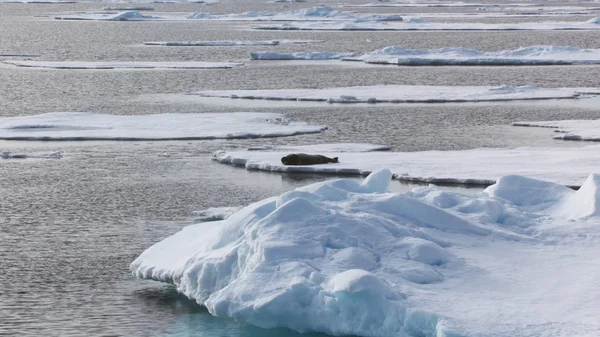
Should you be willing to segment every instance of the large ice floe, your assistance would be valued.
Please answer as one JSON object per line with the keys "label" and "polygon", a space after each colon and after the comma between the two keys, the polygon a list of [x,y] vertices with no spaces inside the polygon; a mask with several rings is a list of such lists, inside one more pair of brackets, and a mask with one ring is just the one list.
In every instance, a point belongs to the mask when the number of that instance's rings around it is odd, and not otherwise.
{"label": "large ice floe", "polygon": [[89,20],[112,21],[136,21],[159,20],[179,21],[182,20],[208,20],[231,21],[320,21],[324,20],[331,21],[340,21],[357,20],[374,22],[383,21],[402,21],[402,16],[395,14],[365,14],[347,13],[336,10],[329,6],[314,7],[281,12],[251,12],[224,14],[218,14],[206,12],[199,12],[180,15],[169,13],[151,15],[145,14],[135,11],[128,11],[117,13],[81,13],[55,16],[55,19],[62,20]]}
{"label": "large ice floe", "polygon": [[553,99],[570,99],[579,97],[582,90],[587,93],[600,92],[595,88],[583,88],[575,89],[569,88],[547,89],[530,86],[513,87],[504,85],[499,87],[479,86],[444,86],[378,85],[376,86],[363,86],[317,89],[285,89],[263,90],[215,90],[188,92],[187,95],[196,95],[204,97],[213,97],[239,99],[283,100],[300,101],[309,101],[335,103],[429,103],[499,101]]}
{"label": "large ice floe", "polygon": [[257,60],[329,60],[347,58],[352,58],[356,55],[354,53],[344,52],[297,52],[293,53],[271,52],[261,51],[263,52],[251,52],[250,55],[252,59]]}
{"label": "large ice floe", "polygon": [[514,126],[537,127],[553,128],[557,134],[552,138],[566,140],[589,141],[600,141],[600,120],[560,120],[556,121],[540,121],[534,122],[524,121],[512,123]]}
{"label": "large ice floe", "polygon": [[0,152],[0,159],[24,159],[31,158],[54,159],[58,159],[62,158],[62,151],[44,152],[35,152],[31,153],[27,152],[2,151]]}
{"label": "large ice floe", "polygon": [[300,145],[267,145],[253,146],[248,148],[248,151],[279,151],[302,152],[361,152],[384,151],[392,150],[392,147],[388,145],[357,143],[328,143],[326,144]]}
{"label": "large ice floe", "polygon": [[0,118],[0,139],[19,140],[164,140],[193,139],[227,139],[277,137],[322,132],[328,127],[320,125],[308,125],[307,123],[291,121],[280,114],[274,113],[257,113],[247,112],[225,113],[176,114],[136,115],[114,115],[90,113],[60,112],[29,116]]}
{"label": "large ice floe", "polygon": [[596,30],[600,29],[600,19],[596,18],[583,22],[560,22],[556,21],[540,22],[500,23],[464,23],[460,22],[446,23],[430,22],[416,18],[400,22],[382,22],[370,20],[360,20],[339,22],[335,21],[309,22],[298,22],[275,24],[266,24],[253,26],[252,29],[265,30],[329,30],[334,31],[338,30],[343,31],[395,31],[418,30],[484,30],[488,31],[505,30]]}
{"label": "large ice floe", "polygon": [[[328,174],[365,175],[383,168],[390,169],[396,180],[436,183],[453,183],[483,185],[493,184],[502,175],[521,175],[570,186],[578,185],[591,172],[596,172],[600,159],[600,145],[584,146],[580,148],[563,147],[557,148],[535,147],[505,148],[484,148],[455,151],[387,152],[365,152],[365,147],[350,144],[344,147],[344,152],[340,153],[340,148],[327,144],[321,145],[317,144],[306,148],[296,148],[284,147],[270,151],[217,151],[213,154],[214,160],[226,164],[241,166],[249,170],[258,170],[278,172],[304,172]],[[330,157],[339,157],[339,163],[304,166],[286,166],[281,163],[281,157],[293,152],[316,153]]]}
{"label": "large ice floe", "polygon": [[300,40],[283,39],[279,40],[250,41],[235,41],[231,40],[215,41],[186,41],[182,42],[168,41],[153,41],[145,42],[144,45],[165,46],[256,46],[263,46],[261,45],[271,46],[287,44],[307,44],[324,42],[321,40]]}
{"label": "large ice floe", "polygon": [[9,60],[1,62],[19,67],[38,68],[65,69],[84,69],[109,70],[118,69],[122,70],[133,69],[224,69],[231,68],[242,65],[242,63],[226,62],[202,62],[188,61],[174,62],[132,61],[96,61],[92,62],[82,61],[26,61]]}
{"label": "large ice floe", "polygon": [[600,64],[600,49],[582,49],[565,46],[535,46],[525,47],[513,50],[505,50],[489,52],[463,48],[447,48],[423,50],[407,49],[395,46],[390,46],[356,57],[345,57],[344,60],[355,61],[378,64],[409,65],[413,66],[424,65],[559,65],[582,64]]}
{"label": "large ice floe", "polygon": [[205,222],[189,226],[149,248],[130,264],[135,277],[173,283],[178,291],[207,308],[210,313],[267,328],[285,327],[302,332],[317,331],[335,335],[427,337],[492,336],[594,336],[600,334],[599,308],[600,244],[600,175],[590,175],[579,191],[548,182],[517,176],[505,176],[479,194],[467,195],[442,190],[434,186],[416,188],[405,194],[389,193],[391,171],[384,169],[372,173],[362,182],[350,179],[338,179],[306,186],[247,206],[222,221]]}

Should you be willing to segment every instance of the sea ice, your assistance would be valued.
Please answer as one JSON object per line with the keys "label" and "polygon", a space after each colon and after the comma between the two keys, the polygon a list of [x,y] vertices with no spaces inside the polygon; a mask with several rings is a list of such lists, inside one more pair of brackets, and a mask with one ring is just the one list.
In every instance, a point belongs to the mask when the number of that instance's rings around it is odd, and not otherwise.
{"label": "sea ice", "polygon": [[130,62],[126,61],[109,61],[105,62],[97,61],[93,62],[79,61],[26,61],[9,60],[1,62],[19,67],[41,68],[64,69],[93,69],[100,70],[123,69],[217,69],[232,68],[236,66],[242,65],[242,63],[224,62],[200,62],[192,61],[172,62],[134,61]]}
{"label": "sea ice", "polygon": [[[523,100],[558,99],[571,99],[579,97],[579,91],[584,88],[575,89],[569,88],[547,89],[528,86],[515,87],[509,86],[492,87],[486,86],[447,86],[395,85],[379,85],[375,86],[363,86],[317,89],[285,89],[263,90],[213,90],[190,92],[186,94],[207,97],[214,97],[238,99],[286,100],[299,101],[310,101],[334,103],[428,103],[461,102],[500,101]],[[589,88],[586,92],[598,92],[598,89]]]}
{"label": "sea ice", "polygon": [[330,157],[339,157],[339,163],[304,166],[284,166],[279,159],[291,152],[301,152],[290,149],[270,151],[216,151],[213,156],[216,161],[226,164],[242,166],[249,170],[259,170],[281,172],[305,172],[331,174],[347,174],[364,175],[383,168],[390,169],[397,180],[435,183],[492,184],[502,175],[520,175],[571,186],[580,183],[591,172],[596,172],[600,158],[600,145],[585,146],[578,148],[539,148],[533,147],[511,148],[485,148],[456,151],[387,152],[360,152],[356,150],[339,154],[327,144],[321,148],[317,145],[313,145],[304,152],[321,154]]}
{"label": "sea ice", "polygon": [[4,151],[0,151],[0,159],[16,159],[35,158],[54,159],[58,159],[62,158],[62,152],[58,151],[43,153],[28,153],[20,152]]}
{"label": "sea ice", "polygon": [[302,44],[319,43],[323,41],[319,40],[293,40],[283,39],[281,40],[250,41],[202,41],[176,42],[160,41],[144,42],[145,45],[172,46],[237,46],[260,45],[271,45],[294,44]]}
{"label": "sea ice", "polygon": [[328,60],[354,57],[356,55],[353,53],[345,52],[341,53],[333,52],[300,52],[292,53],[270,52],[251,52],[250,54],[252,59],[257,60]]}
{"label": "sea ice", "polygon": [[360,143],[328,143],[326,144],[302,145],[266,145],[250,147],[249,146],[248,151],[273,151],[306,152],[361,152],[384,151],[391,150],[392,147],[387,145],[370,144]]}
{"label": "sea ice", "polygon": [[55,19],[60,20],[89,20],[112,21],[138,21],[161,20],[169,20],[169,17],[155,16],[141,13],[137,11],[133,11],[127,10],[127,11],[116,13],[85,13],[69,15],[65,15],[55,16]]}
{"label": "sea ice", "polygon": [[0,53],[0,57],[39,57],[42,55],[38,54],[29,54],[11,53]]}
{"label": "sea ice", "polygon": [[290,121],[280,114],[274,113],[256,113],[248,112],[226,113],[131,115],[115,115],[88,113],[60,112],[29,116],[0,118],[0,139],[23,140],[163,140],[192,139],[225,139],[278,137],[320,132],[326,130],[327,126],[311,125],[301,122]]}
{"label": "sea ice", "polygon": [[306,186],[247,206],[222,221],[200,223],[187,227],[144,251],[129,267],[135,276],[174,284],[177,290],[207,308],[210,313],[267,328],[286,327],[302,332],[318,331],[333,335],[384,336],[561,336],[592,336],[600,334],[599,310],[600,290],[597,285],[600,267],[600,230],[598,217],[600,206],[600,176],[590,175],[578,192],[553,183],[517,176],[506,176],[484,191],[473,195],[445,191],[433,186],[416,188],[405,194],[388,193],[392,172],[384,169],[372,173],[362,183],[351,179],[338,179]]}
{"label": "sea ice", "polygon": [[342,22],[332,21],[310,22],[299,22],[276,24],[260,25],[251,27],[252,29],[265,30],[314,30],[367,31],[395,31],[418,30],[523,30],[596,30],[600,29],[600,25],[597,18],[582,22],[531,22],[509,23],[442,23],[411,21],[398,22],[356,21],[352,22],[347,20]]}
{"label": "sea ice", "polygon": [[153,11],[154,9],[153,7],[137,6],[130,6],[126,7],[104,7],[103,10],[110,11]]}
{"label": "sea ice", "polygon": [[567,140],[590,141],[600,141],[600,120],[560,120],[556,121],[541,121],[533,122],[525,121],[512,123],[515,126],[538,127],[554,128],[556,133],[559,133],[552,138]]}
{"label": "sea ice", "polygon": [[460,48],[447,48],[423,50],[407,49],[395,46],[390,46],[356,57],[346,57],[342,60],[361,61],[368,63],[403,65],[410,65],[414,66],[421,65],[555,65],[578,64],[600,64],[600,49],[582,49],[565,46],[535,46],[525,47],[514,50],[504,50],[492,52],[486,52],[472,49]]}

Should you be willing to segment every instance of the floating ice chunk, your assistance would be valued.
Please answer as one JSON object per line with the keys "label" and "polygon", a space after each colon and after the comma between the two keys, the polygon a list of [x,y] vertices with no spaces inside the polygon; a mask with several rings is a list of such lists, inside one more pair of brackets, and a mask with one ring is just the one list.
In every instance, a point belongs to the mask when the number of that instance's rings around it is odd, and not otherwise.
{"label": "floating ice chunk", "polygon": [[159,20],[164,19],[163,17],[144,14],[137,11],[124,11],[116,14],[112,13],[87,13],[72,15],[68,15],[56,16],[55,19],[60,20],[89,20],[112,21],[138,21]]}
{"label": "floating ice chunk", "polygon": [[541,65],[590,64],[600,64],[600,49],[582,49],[566,46],[562,47],[556,46],[533,46],[521,48],[514,50],[504,50],[493,52],[485,52],[473,49],[457,48],[447,48],[424,50],[407,49],[394,46],[390,46],[358,57],[344,58],[344,60],[361,61],[368,63],[404,65],[510,65]]}
{"label": "floating ice chunk", "polygon": [[232,68],[243,64],[239,63],[227,62],[140,62],[115,61],[101,62],[71,61],[24,61],[8,60],[1,62],[19,67],[43,68],[62,69],[94,69],[101,70],[124,69],[217,69]]}
{"label": "floating ice chunk", "polygon": [[197,216],[197,222],[205,222],[222,220],[226,219],[233,214],[240,210],[243,207],[215,207],[200,211],[196,211],[191,214]]}
{"label": "floating ice chunk", "polygon": [[[600,229],[597,225],[599,176],[591,176],[578,193],[549,183],[518,177],[501,178],[490,191],[503,192],[503,198],[485,193],[470,195],[448,192],[445,197],[455,199],[455,204],[442,209],[431,204],[431,194],[441,190],[434,186],[418,188],[404,195],[388,193],[391,171],[383,170],[372,173],[363,184],[351,179],[339,179],[310,185],[249,205],[222,221],[189,226],[149,248],[130,264],[131,272],[138,277],[173,283],[178,291],[204,305],[212,315],[229,317],[266,328],[286,327],[302,332],[323,332],[331,335],[384,336],[504,336],[508,332],[531,336],[553,335],[558,329],[571,337],[600,332],[596,304],[600,299],[597,284],[600,248]],[[478,216],[487,208],[483,205],[498,205],[504,213],[502,223]],[[541,198],[533,193],[517,195],[533,186],[539,192],[552,192],[553,198]],[[485,231],[475,233],[467,227],[441,226],[450,223],[468,224]],[[564,215],[556,211],[563,205],[573,214]],[[511,183],[519,183],[520,188],[510,188]],[[508,201],[523,199],[519,205]],[[530,231],[522,230],[525,221]],[[507,215],[512,216],[513,223],[507,221]]]}
{"label": "floating ice chunk", "polygon": [[552,138],[567,140],[590,141],[600,141],[600,120],[559,120],[557,121],[546,121],[528,122],[530,121],[515,122],[511,125],[518,126],[553,128],[558,134]]}
{"label": "floating ice chunk", "polygon": [[366,86],[314,89],[245,90],[216,90],[192,92],[187,94],[208,97],[274,100],[312,101],[334,103],[428,103],[461,102],[499,101],[542,99],[577,98],[581,89],[571,89],[567,88],[551,89],[536,88],[527,86],[521,87],[453,86],[436,86],[380,85],[378,86]]}
{"label": "floating ice chunk", "polygon": [[296,146],[274,145],[266,145],[249,147],[247,151],[278,151],[301,152],[360,152],[383,151],[391,150],[392,147],[387,145],[370,144],[360,143],[331,143],[327,144],[303,145]]}
{"label": "floating ice chunk", "polygon": [[[318,145],[313,145],[312,152],[331,157],[339,157],[339,163],[304,166],[285,166],[281,164],[280,158],[287,155],[290,151],[218,151],[213,154],[215,160],[222,163],[242,166],[250,170],[260,170],[280,172],[308,172],[328,174],[345,174],[364,175],[383,168],[389,168],[394,174],[394,178],[399,180],[438,183],[453,183],[491,185],[500,177],[506,175],[520,175],[536,179],[541,179],[569,186],[577,186],[592,172],[598,171],[597,164],[600,159],[600,145],[594,145],[577,148],[540,148],[528,147],[508,149],[478,149],[458,151],[388,152],[353,152],[339,153],[328,151],[328,146],[320,150]],[[451,203],[451,200],[439,201],[445,203]]]}
{"label": "floating ice chunk", "polygon": [[34,158],[57,159],[62,158],[62,151],[58,151],[45,153],[28,153],[18,152],[4,151],[0,151],[0,159],[17,159]]}
{"label": "floating ice chunk", "polygon": [[289,121],[280,114],[272,113],[218,113],[184,114],[128,115],[109,115],[103,114],[63,112],[29,116],[0,118],[0,139],[27,140],[164,140],[187,139],[225,139],[248,138],[276,137],[310,133],[317,133],[325,130],[327,126],[315,126],[300,122]]}
{"label": "floating ice chunk", "polygon": [[324,52],[300,52],[292,53],[270,52],[251,52],[250,54],[252,59],[257,60],[327,60],[338,59],[346,57],[353,57],[356,55],[353,53],[346,53]]}

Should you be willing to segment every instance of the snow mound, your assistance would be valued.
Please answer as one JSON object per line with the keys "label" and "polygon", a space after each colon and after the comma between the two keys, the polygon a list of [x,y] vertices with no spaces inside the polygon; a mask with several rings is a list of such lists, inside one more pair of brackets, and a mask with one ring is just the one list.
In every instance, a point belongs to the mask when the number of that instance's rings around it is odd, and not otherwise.
{"label": "snow mound", "polygon": [[[406,194],[388,193],[392,172],[384,169],[372,173],[362,183],[352,179],[338,179],[310,185],[249,205],[222,221],[194,224],[150,247],[131,263],[131,271],[136,277],[172,283],[179,292],[205,306],[210,313],[267,328],[286,327],[301,332],[322,332],[333,335],[386,336],[548,336],[560,329],[560,336],[595,335],[600,332],[596,304],[600,299],[600,291],[597,286],[600,248],[600,229],[597,225],[599,176],[593,174],[578,193],[551,183],[516,176],[501,178],[496,186],[483,193],[467,195],[441,190],[434,186],[417,188]],[[583,229],[574,228],[555,210],[565,202],[575,208]]]}
{"label": "snow mound", "polygon": [[46,153],[28,153],[18,152],[4,151],[0,151],[0,159],[16,159],[35,158],[54,159],[58,159],[62,158],[62,152],[58,151]]}
{"label": "snow mound", "polygon": [[241,99],[281,100],[302,101],[309,101],[335,103],[429,103],[499,101],[543,99],[578,98],[580,89],[559,88],[555,89],[536,88],[531,86],[512,87],[508,86],[495,87],[479,86],[441,86],[379,85],[377,86],[365,86],[311,89],[247,90],[215,90],[191,92],[186,94],[207,97],[215,97]]}
{"label": "snow mound", "polygon": [[31,116],[0,118],[0,139],[21,140],[169,140],[258,138],[288,136],[309,133],[317,133],[325,130],[327,126],[315,126],[300,122],[291,121],[279,114],[273,113],[217,113],[183,114],[129,115],[114,115],[87,113],[58,112]]}
{"label": "snow mound", "polygon": [[579,189],[567,197],[562,204],[557,207],[557,213],[568,219],[578,219],[592,217],[600,215],[600,175],[596,174],[591,174]]}
{"label": "snow mound", "polygon": [[225,62],[137,62],[116,61],[102,62],[70,61],[22,61],[9,60],[1,62],[19,67],[41,68],[62,69],[91,69],[102,70],[125,69],[223,69],[232,68],[236,66],[242,65],[241,63]]}
{"label": "snow mound", "polygon": [[514,122],[512,126],[537,127],[550,128],[554,129],[557,134],[552,138],[565,140],[588,141],[600,141],[600,120],[559,120],[557,121],[540,121],[534,122],[528,121]]}
{"label": "snow mound", "polygon": [[486,52],[472,49],[460,48],[445,48],[424,50],[408,49],[395,46],[390,46],[353,58],[344,58],[347,60],[378,64],[413,65],[519,65],[523,64],[532,65],[600,64],[600,49],[582,49],[566,46],[532,46],[511,50],[504,50],[492,52]]}
{"label": "snow mound", "polygon": [[346,57],[353,57],[356,55],[353,53],[346,53],[324,52],[301,52],[291,53],[269,52],[251,52],[250,54],[252,59],[257,60],[325,60],[340,59]]}

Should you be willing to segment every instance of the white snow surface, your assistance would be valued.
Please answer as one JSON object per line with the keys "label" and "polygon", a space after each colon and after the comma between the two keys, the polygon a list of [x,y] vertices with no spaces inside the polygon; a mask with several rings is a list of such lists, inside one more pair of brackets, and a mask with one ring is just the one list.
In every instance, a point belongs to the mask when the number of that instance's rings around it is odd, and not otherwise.
{"label": "white snow surface", "polygon": [[91,62],[83,61],[28,61],[9,60],[1,62],[3,63],[20,67],[40,68],[63,69],[95,69],[99,70],[128,69],[224,69],[242,65],[242,63],[226,62],[205,62],[187,61],[179,62],[127,61],[108,61],[104,62],[98,61]]}
{"label": "white snow surface", "polygon": [[[461,102],[500,101],[544,99],[570,99],[579,97],[579,91],[585,88],[573,89],[569,88],[547,89],[530,86],[513,87],[504,85],[499,87],[479,86],[448,86],[396,85],[378,85],[376,86],[363,86],[314,89],[284,89],[262,90],[214,90],[191,92],[186,94],[207,97],[214,97],[240,99],[286,100],[301,101],[317,101],[333,103],[428,103]],[[598,92],[598,89],[590,88],[586,92]]]}
{"label": "white snow surface", "polygon": [[281,163],[281,157],[288,155],[291,149],[272,151],[217,151],[213,154],[214,160],[226,164],[242,166],[249,170],[259,170],[281,172],[306,172],[330,174],[344,174],[365,175],[384,168],[391,170],[397,180],[437,183],[492,184],[502,175],[520,175],[570,186],[580,184],[590,172],[596,172],[600,158],[600,145],[592,145],[579,148],[558,148],[532,147],[510,148],[484,148],[456,151],[388,152],[362,152],[356,151],[343,153],[333,152],[329,146],[320,147],[314,144],[307,153],[317,154],[339,158],[339,163],[334,163],[304,166],[286,166]]}
{"label": "white snow surface", "polygon": [[41,153],[28,153],[22,152],[4,151],[0,151],[0,159],[20,159],[33,158],[54,159],[58,159],[62,158],[62,151],[58,151]]}
{"label": "white snow surface", "polygon": [[378,22],[371,20],[362,20],[338,22],[334,21],[310,22],[299,22],[276,24],[269,24],[253,26],[252,29],[265,30],[330,30],[334,31],[338,30],[343,31],[395,31],[418,30],[524,30],[596,30],[600,29],[599,18],[595,18],[584,22],[561,22],[557,21],[539,22],[501,23],[464,23],[460,22],[452,23],[424,22],[421,20],[409,20],[402,22]]}
{"label": "white snow surface", "polygon": [[256,113],[250,112],[220,113],[182,114],[128,115],[115,115],[74,112],[57,112],[30,116],[0,118],[0,139],[19,140],[166,140],[189,139],[227,139],[277,137],[320,132],[326,130],[327,126],[311,125],[301,122],[290,121],[280,114],[274,113]]}
{"label": "white snow surface", "polygon": [[250,54],[252,59],[257,60],[329,60],[354,57],[356,55],[354,53],[346,52],[301,52],[290,53],[274,52],[263,51],[261,52],[251,52]]}
{"label": "white snow surface", "polygon": [[515,126],[538,127],[554,128],[557,133],[553,138],[558,139],[569,140],[592,141],[600,141],[600,120],[559,120],[557,121],[541,121],[533,122],[525,121],[512,123]]}
{"label": "white snow surface", "polygon": [[463,48],[447,48],[423,50],[407,49],[395,46],[390,46],[353,58],[343,58],[348,60],[362,61],[368,63],[404,65],[534,65],[538,64],[547,65],[582,64],[600,64],[600,49],[582,49],[566,46],[532,46],[511,50],[505,50],[489,52]]}
{"label": "white snow surface", "polygon": [[222,221],[194,224],[150,247],[130,264],[134,276],[175,284],[177,290],[207,308],[212,315],[229,317],[266,328],[285,327],[302,332],[318,331],[334,335],[383,336],[413,337],[418,336],[559,336],[595,336],[600,334],[599,310],[600,244],[600,176],[591,174],[578,192],[549,182],[517,176],[504,176],[494,185],[473,196],[441,190],[434,186],[416,188],[407,194],[388,193],[392,172],[384,169],[372,173],[361,183],[351,179],[338,179],[307,186],[249,205]]}
{"label": "white snow surface", "polygon": [[302,145],[265,145],[250,147],[247,149],[250,151],[278,151],[301,152],[312,152],[316,151],[333,152],[361,152],[384,151],[391,150],[392,147],[388,145],[371,144],[363,143],[328,143],[324,144]]}

